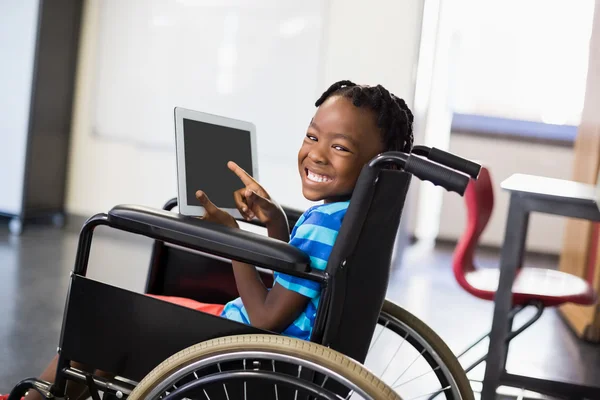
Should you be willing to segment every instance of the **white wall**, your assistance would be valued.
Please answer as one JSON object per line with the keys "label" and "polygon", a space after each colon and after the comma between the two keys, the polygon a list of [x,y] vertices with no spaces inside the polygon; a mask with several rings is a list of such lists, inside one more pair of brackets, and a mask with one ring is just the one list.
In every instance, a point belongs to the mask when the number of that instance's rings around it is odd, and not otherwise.
{"label": "white wall", "polygon": [[324,72],[322,82],[324,87],[340,79],[349,79],[358,83],[381,84],[400,97],[404,98],[411,107],[414,95],[416,70],[417,65],[423,0],[330,0],[330,5],[326,36]]}
{"label": "white wall", "polygon": [[[176,193],[174,155],[169,151],[135,146],[131,144],[100,139],[91,133],[92,120],[91,116],[96,59],[96,43],[98,28],[99,1],[87,1],[84,19],[76,91],[68,187],[67,208],[70,213],[89,215],[106,210],[118,203],[136,203],[158,206]],[[326,26],[321,71],[318,86],[325,88],[336,80],[347,79],[370,84],[381,83],[406,100],[412,107],[418,57],[423,1],[376,0],[369,2],[361,0],[330,0],[328,12],[324,17]],[[488,139],[457,135],[452,135],[449,151],[471,158],[482,160],[490,167],[497,187],[501,181],[517,171],[567,179],[571,176],[572,154],[569,148],[504,141],[493,143]],[[555,253],[560,250],[564,222],[561,218],[533,215],[530,225],[528,249]],[[456,239],[464,228],[464,208],[461,197],[445,193],[440,224],[440,237]],[[498,245],[502,243],[507,206],[507,195],[497,190],[497,200],[493,218],[482,240],[484,244]],[[297,191],[298,183],[295,168],[282,168],[283,160],[259,160],[289,179],[281,179],[275,189],[291,198],[295,204],[306,204]],[[414,210],[409,209],[404,215],[405,220],[415,215]],[[413,232],[416,219],[412,218],[409,230]],[[290,141],[289,145],[296,147],[298,143]]]}
{"label": "white wall", "polygon": [[[88,215],[105,211],[117,203],[134,203],[158,206],[176,193],[174,154],[170,151],[140,147],[131,144],[101,139],[92,134],[92,105],[96,58],[96,44],[100,1],[87,0],[85,11],[76,89],[67,199],[67,209],[70,213]],[[325,22],[326,27],[321,74],[318,83],[323,89],[338,79],[351,79],[358,82],[372,84],[381,83],[411,104],[414,90],[414,76],[417,60],[422,0],[376,0],[369,2],[361,0],[330,0]],[[261,161],[261,171],[268,167],[285,179],[278,179],[276,190],[296,205],[309,205],[300,195],[296,168],[282,168],[289,161],[270,159]],[[288,146],[298,147],[298,142],[294,136]]]}
{"label": "white wall", "polygon": [[[450,151],[471,159],[478,160],[490,170],[495,191],[495,205],[491,220],[480,243],[499,247],[503,243],[508,206],[509,195],[501,190],[500,183],[514,173],[524,173],[562,179],[571,179],[572,174],[573,156],[572,148],[549,145],[483,138],[456,134],[451,136]],[[530,219],[526,250],[557,254],[561,251],[565,218],[538,214],[533,214]],[[463,198],[445,192],[440,221],[439,238],[456,239],[464,232],[466,215]]]}
{"label": "white wall", "polygon": [[12,214],[16,215],[20,214],[22,206],[23,186],[26,151],[29,123],[29,116],[35,52],[37,37],[39,0],[9,0],[0,2],[0,87],[2,91],[0,95],[0,143],[3,143],[0,153],[0,181],[2,185],[0,192],[0,213]]}

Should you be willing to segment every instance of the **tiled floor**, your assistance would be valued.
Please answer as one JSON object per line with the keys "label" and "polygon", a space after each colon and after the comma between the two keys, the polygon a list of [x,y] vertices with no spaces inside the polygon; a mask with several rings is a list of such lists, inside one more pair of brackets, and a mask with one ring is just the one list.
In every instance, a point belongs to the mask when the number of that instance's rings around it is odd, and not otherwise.
{"label": "tiled floor", "polygon": [[[10,237],[6,226],[0,223],[0,314],[3,318],[0,328],[0,393],[6,393],[20,379],[38,374],[55,352],[58,340],[69,274],[73,264],[77,242],[77,234],[47,228],[31,228],[20,238]],[[491,326],[492,303],[477,300],[460,289],[453,278],[450,266],[451,249],[413,246],[404,255],[403,262],[396,267],[390,283],[388,297],[424,320],[457,352],[461,350]],[[591,384],[596,384],[600,375],[600,347],[582,342],[572,335],[554,310],[547,310],[540,320],[513,343],[509,357],[508,369],[513,372]],[[130,240],[100,228],[95,237],[88,276],[132,290],[142,290],[149,258],[149,240],[143,239]],[[482,267],[494,267],[497,261],[497,254],[488,253],[479,258]],[[550,257],[538,257],[528,261],[535,265],[553,267],[556,260]],[[478,368],[470,376],[475,379],[482,378],[482,369]]]}

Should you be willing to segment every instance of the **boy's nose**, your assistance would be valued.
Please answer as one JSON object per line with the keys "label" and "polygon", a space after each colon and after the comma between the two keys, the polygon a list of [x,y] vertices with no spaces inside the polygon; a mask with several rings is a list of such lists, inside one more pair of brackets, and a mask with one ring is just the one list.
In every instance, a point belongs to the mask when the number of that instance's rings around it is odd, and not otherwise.
{"label": "boy's nose", "polygon": [[312,148],[308,156],[311,160],[312,161],[319,164],[326,164],[327,161],[325,156],[324,155],[323,151],[317,148]]}

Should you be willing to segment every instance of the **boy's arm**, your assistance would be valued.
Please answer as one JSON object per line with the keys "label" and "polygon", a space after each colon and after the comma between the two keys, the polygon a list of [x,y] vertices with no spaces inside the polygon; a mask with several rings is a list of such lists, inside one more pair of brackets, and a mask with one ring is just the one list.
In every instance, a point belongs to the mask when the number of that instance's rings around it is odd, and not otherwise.
{"label": "boy's arm", "polygon": [[261,329],[277,332],[283,332],[302,312],[306,308],[309,298],[296,292],[287,289],[276,283],[271,290],[267,290],[258,272],[254,266],[239,262],[233,261],[233,268],[236,284],[242,301],[250,319],[251,325]]}
{"label": "boy's arm", "polygon": [[[249,264],[233,261],[233,270],[237,288],[245,308],[250,318],[250,324],[258,328],[278,332],[285,330],[301,313],[307,305],[309,298],[293,291],[286,289],[277,283],[271,290],[267,290],[255,267]],[[211,202],[203,191],[197,191],[196,196],[206,211],[202,219],[234,228],[239,228],[237,223],[231,215],[219,209]],[[269,228],[269,236],[282,233],[283,228],[273,226]],[[287,230],[287,221],[284,222]]]}
{"label": "boy's arm", "polygon": [[[306,307],[310,299],[303,295],[285,288],[279,284],[275,284],[270,291],[266,288],[255,266],[249,264],[233,261],[233,268],[237,289],[250,319],[251,325],[261,329],[268,330],[280,333],[293,323]],[[286,215],[279,205],[273,202],[281,211],[280,216],[274,218],[266,224],[267,231],[269,237],[289,242],[289,227]]]}
{"label": "boy's arm", "polygon": [[[307,306],[309,301],[319,295],[321,289],[321,285],[317,282],[284,274],[278,274],[273,288],[269,291],[265,288],[254,267],[246,268],[241,263],[234,263],[234,271],[238,285],[238,289],[252,325],[265,329],[281,332],[291,325]],[[339,229],[341,225],[341,221],[327,214],[319,212],[312,212],[296,228],[296,234],[289,243],[310,255],[311,261],[311,268],[321,270],[325,269]]]}

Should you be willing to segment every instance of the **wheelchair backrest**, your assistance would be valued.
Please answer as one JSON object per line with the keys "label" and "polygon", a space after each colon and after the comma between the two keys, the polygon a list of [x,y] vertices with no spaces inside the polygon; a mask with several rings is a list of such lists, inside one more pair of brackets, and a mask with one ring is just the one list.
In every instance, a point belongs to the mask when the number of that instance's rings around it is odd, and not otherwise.
{"label": "wheelchair backrest", "polygon": [[329,285],[323,292],[323,298],[318,311],[315,334],[322,332],[322,338],[312,338],[363,363],[386,295],[390,272],[391,260],[400,219],[410,181],[411,175],[401,171],[381,169],[365,166],[356,187],[328,263],[327,270],[331,277]]}

